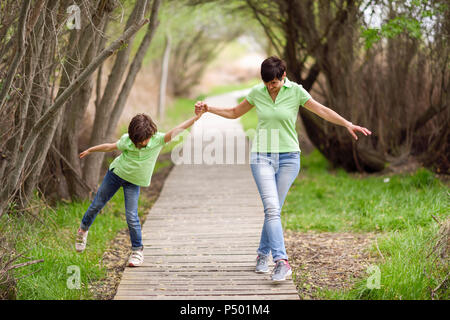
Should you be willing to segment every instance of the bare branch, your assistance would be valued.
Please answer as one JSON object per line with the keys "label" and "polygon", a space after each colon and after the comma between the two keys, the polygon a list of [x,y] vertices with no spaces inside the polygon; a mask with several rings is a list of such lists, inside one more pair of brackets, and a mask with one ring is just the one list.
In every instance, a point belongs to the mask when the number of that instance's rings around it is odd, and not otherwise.
{"label": "bare branch", "polygon": [[25,53],[26,39],[26,27],[25,29],[26,20],[30,7],[31,1],[24,1],[22,7],[20,15],[19,23],[19,27],[17,35],[17,41],[18,49],[15,55],[7,76],[3,84],[2,89],[0,93],[0,114],[2,114],[5,106],[6,99],[12,83],[17,71],[19,65]]}
{"label": "bare branch", "polygon": [[22,263],[15,265],[9,267],[5,269],[0,271],[0,274],[3,273],[7,272],[11,270],[27,266],[34,264],[40,263],[45,261],[43,260],[45,259],[38,259],[40,260],[27,261],[29,262]]}
{"label": "bare branch", "polygon": [[[7,190],[3,190],[0,199],[1,203],[7,199],[9,195],[15,192],[19,178],[24,166],[29,153],[39,135],[50,119],[52,119],[59,111],[59,110],[70,97],[76,92],[98,67],[100,65],[110,56],[130,39],[144,24],[148,23],[148,19],[146,19],[134,24],[125,31],[123,35],[116,40],[106,49],[101,52],[86,68],[63,92],[55,101],[53,105],[48,108],[47,112],[40,117],[31,130],[23,146],[23,151],[19,158],[17,163],[8,180],[9,181]],[[3,205],[0,204],[0,217],[3,212]]]}

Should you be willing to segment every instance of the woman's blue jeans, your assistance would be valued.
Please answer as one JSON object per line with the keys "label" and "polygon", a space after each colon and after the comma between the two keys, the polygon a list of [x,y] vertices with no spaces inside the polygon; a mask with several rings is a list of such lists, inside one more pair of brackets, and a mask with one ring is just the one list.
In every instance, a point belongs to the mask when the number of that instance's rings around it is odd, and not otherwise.
{"label": "woman's blue jeans", "polygon": [[138,215],[138,202],[140,191],[140,187],[125,180],[116,175],[113,171],[108,170],[99,189],[93,201],[83,216],[80,227],[84,230],[88,230],[98,214],[105,205],[112,197],[117,192],[120,187],[123,187],[124,193],[126,219],[128,226],[132,246],[132,250],[139,250],[143,248],[141,227]]}
{"label": "woman's blue jeans", "polygon": [[272,254],[273,261],[284,259],[288,259],[285,247],[281,218],[281,211],[284,201],[289,189],[299,173],[300,167],[300,152],[289,152],[285,153],[251,153],[251,169],[261,197],[263,204],[265,216],[259,247],[256,253],[266,256]]}

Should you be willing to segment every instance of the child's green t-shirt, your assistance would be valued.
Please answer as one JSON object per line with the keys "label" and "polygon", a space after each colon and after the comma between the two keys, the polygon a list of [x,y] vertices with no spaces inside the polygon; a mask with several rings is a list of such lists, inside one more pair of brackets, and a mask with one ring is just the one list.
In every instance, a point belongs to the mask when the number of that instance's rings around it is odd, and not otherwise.
{"label": "child's green t-shirt", "polygon": [[109,168],[110,170],[114,169],[114,173],[118,175],[121,178],[133,184],[145,187],[150,186],[151,178],[157,158],[161,150],[166,143],[164,139],[165,134],[157,131],[151,138],[146,147],[138,149],[130,139],[128,134],[124,134],[117,142],[117,148],[122,151],[121,155],[114,159]]}

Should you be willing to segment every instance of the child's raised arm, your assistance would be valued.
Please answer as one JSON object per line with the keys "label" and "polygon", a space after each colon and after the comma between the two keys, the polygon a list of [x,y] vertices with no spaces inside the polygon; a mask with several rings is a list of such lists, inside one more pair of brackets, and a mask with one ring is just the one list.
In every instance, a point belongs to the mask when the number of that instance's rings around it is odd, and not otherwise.
{"label": "child's raised arm", "polygon": [[117,147],[117,143],[107,143],[99,145],[90,148],[80,153],[79,158],[80,156],[80,159],[85,157],[86,156],[90,153],[95,152],[108,152],[116,150],[118,150]]}
{"label": "child's raised arm", "polygon": [[204,112],[202,112],[197,115],[183,122],[177,126],[166,133],[164,137],[164,140],[166,143],[170,141],[176,136],[183,131],[191,126],[201,117]]}

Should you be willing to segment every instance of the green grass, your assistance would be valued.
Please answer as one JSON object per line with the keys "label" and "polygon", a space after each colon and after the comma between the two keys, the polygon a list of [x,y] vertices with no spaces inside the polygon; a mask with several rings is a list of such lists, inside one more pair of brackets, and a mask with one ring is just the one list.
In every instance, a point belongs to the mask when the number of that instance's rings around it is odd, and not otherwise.
{"label": "green grass", "polygon": [[172,161],[168,160],[161,160],[156,162],[153,174],[154,174],[161,170],[162,169],[167,167],[171,165],[172,163]]}
{"label": "green grass", "polygon": [[340,169],[330,172],[328,162],[317,150],[308,156],[302,157],[301,172],[291,188],[287,197],[283,211],[287,215],[286,227],[293,230],[302,231],[310,230],[323,231],[332,231],[372,232],[402,230],[418,226],[427,227],[432,221],[431,214],[442,218],[448,215],[448,202],[447,189],[434,176],[429,170],[421,169],[413,174],[403,174],[389,177],[389,182],[383,182],[386,177],[378,176],[372,176],[360,178],[351,175]]}
{"label": "green grass", "polygon": [[[320,293],[321,297],[327,299],[351,300],[360,299],[383,300],[420,300],[431,299],[430,290],[437,287],[448,273],[448,266],[440,264],[436,265],[432,262],[437,261],[436,253],[430,255],[437,231],[437,225],[431,225],[427,227],[418,227],[410,228],[401,232],[396,231],[390,232],[384,235],[378,240],[380,252],[383,254],[384,260],[382,257],[377,265],[380,271],[380,289],[374,288],[370,289],[367,285],[369,274],[364,278],[359,280],[351,290],[345,291],[333,291],[325,290]],[[436,291],[435,299],[446,300],[450,298],[449,291],[444,289]],[[375,245],[370,249],[376,254],[377,250]]]}
{"label": "green grass", "polygon": [[[31,273],[17,282],[17,300],[93,299],[88,289],[88,283],[102,278],[106,275],[105,270],[101,265],[102,256],[110,242],[119,231],[127,227],[124,210],[124,201],[123,192],[118,191],[97,217],[89,232],[89,238],[86,251],[80,254],[74,250],[75,235],[85,211],[89,205],[89,201],[68,203],[61,202],[50,208],[38,202],[42,208],[37,214],[44,224],[40,222],[28,214],[21,214],[4,215],[0,220],[0,230],[5,234],[21,236],[16,243],[16,251],[32,259],[44,259],[44,262],[17,269],[14,275],[17,279]],[[69,266],[76,266],[80,271],[80,289],[69,289],[67,282],[74,273],[68,273]],[[149,203],[143,196],[139,198],[139,213],[141,217]],[[18,259],[19,264],[28,260]]]}
{"label": "green grass", "polygon": [[210,96],[219,95],[234,91],[242,90],[253,87],[255,85],[261,82],[261,79],[252,79],[243,83],[229,84],[227,85],[217,86],[213,88],[206,94],[202,95],[203,98]]}
{"label": "green grass", "polygon": [[196,100],[184,98],[177,98],[171,105],[167,107],[165,115],[164,122],[162,123],[158,123],[158,129],[162,131],[166,131],[171,129],[177,125],[190,118],[194,116],[194,107]]}
{"label": "green grass", "polygon": [[[174,103],[167,108],[165,118],[163,123],[158,123],[158,130],[165,132],[170,130],[178,125],[194,116],[194,107],[196,100],[184,98],[179,98],[174,101]],[[178,145],[183,142],[185,137],[191,129],[189,128],[185,133],[181,133],[170,142],[166,144],[161,152],[161,154],[170,152]]]}
{"label": "green grass", "polygon": [[[431,171],[422,168],[413,173],[394,175],[389,177],[377,176],[361,177],[347,173],[343,169],[332,170],[329,163],[317,150],[301,158],[301,172],[288,193],[283,209],[283,222],[286,229],[298,231],[357,232],[361,233],[370,232],[379,236],[379,249],[385,260],[380,257],[377,264],[381,272],[381,289],[368,289],[367,284],[369,274],[358,282],[351,291],[319,291],[318,296],[327,299],[430,299],[430,288],[435,288],[448,272],[448,267],[436,268],[432,263],[434,256],[427,257],[437,231],[437,224],[433,221],[432,215],[443,221],[449,217],[449,208],[448,187],[438,180]],[[448,293],[440,293],[436,298],[448,300]],[[375,243],[371,249],[374,256],[379,255]]]}

